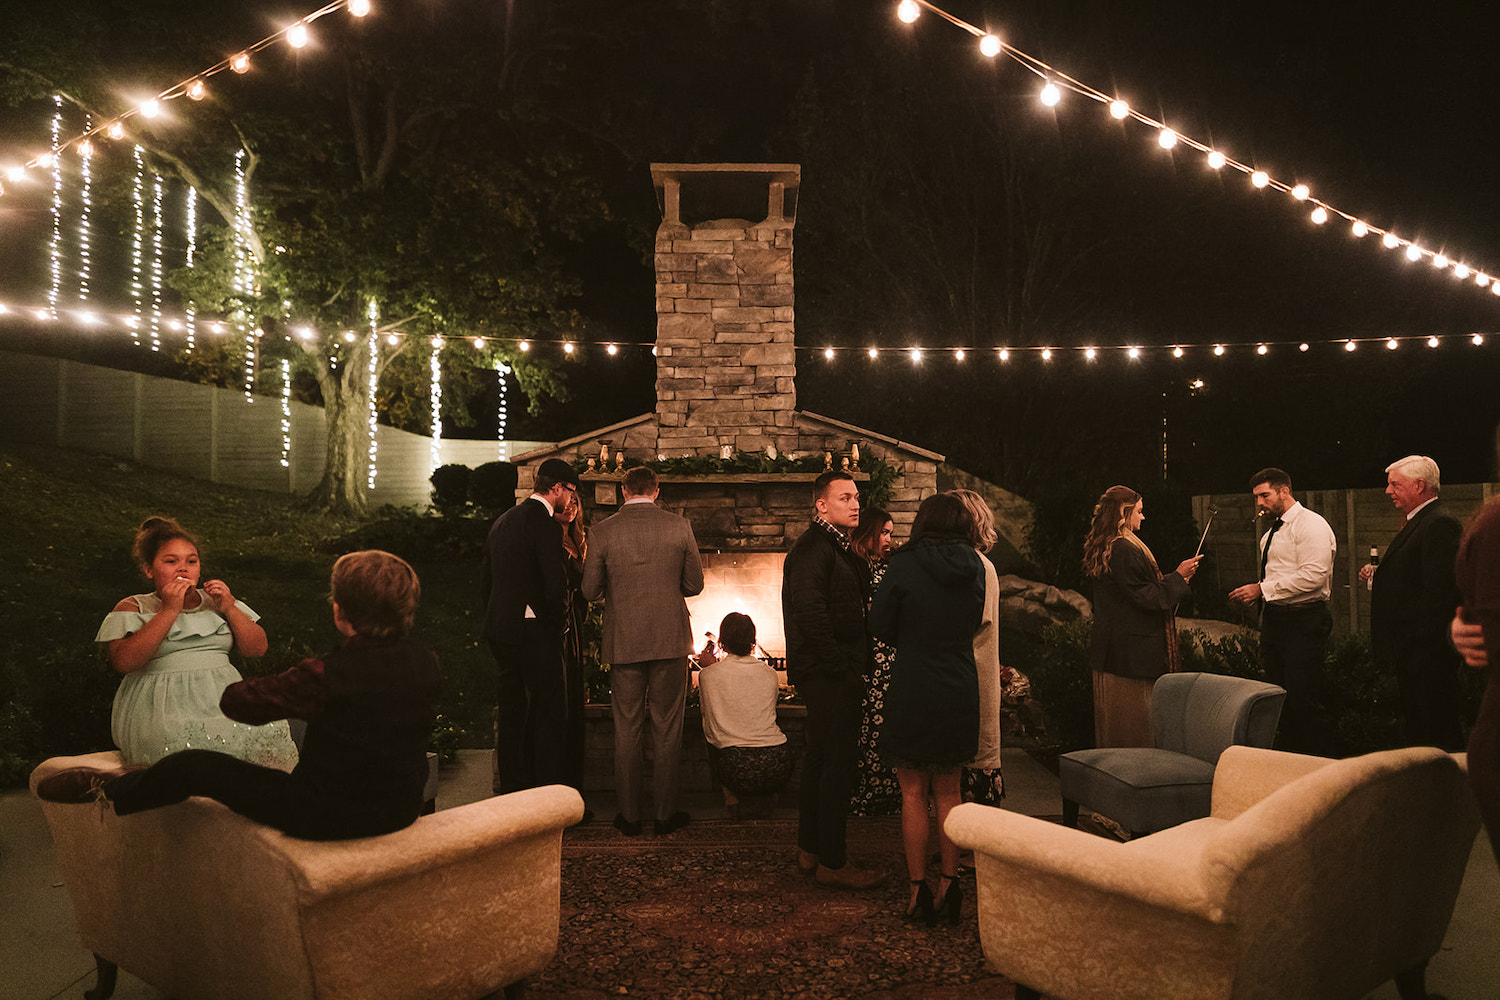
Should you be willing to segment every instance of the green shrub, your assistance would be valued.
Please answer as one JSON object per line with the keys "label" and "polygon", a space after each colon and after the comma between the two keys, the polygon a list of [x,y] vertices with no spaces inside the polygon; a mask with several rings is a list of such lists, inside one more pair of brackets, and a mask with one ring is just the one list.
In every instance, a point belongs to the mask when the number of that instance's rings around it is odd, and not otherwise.
{"label": "green shrub", "polygon": [[1030,679],[1033,696],[1042,707],[1047,731],[1063,752],[1093,746],[1094,732],[1092,678],[1088,660],[1092,623],[1085,620],[1045,626],[1038,642],[1028,651],[1005,652],[1005,662],[1019,669]]}
{"label": "green shrub", "polygon": [[481,464],[474,469],[468,484],[468,500],[491,517],[496,516],[514,506],[518,479],[518,469],[513,463],[497,461]]}
{"label": "green shrub", "polygon": [[432,505],[442,511],[449,513],[460,511],[467,505],[472,471],[466,466],[459,464],[445,464],[434,470],[430,476]]}

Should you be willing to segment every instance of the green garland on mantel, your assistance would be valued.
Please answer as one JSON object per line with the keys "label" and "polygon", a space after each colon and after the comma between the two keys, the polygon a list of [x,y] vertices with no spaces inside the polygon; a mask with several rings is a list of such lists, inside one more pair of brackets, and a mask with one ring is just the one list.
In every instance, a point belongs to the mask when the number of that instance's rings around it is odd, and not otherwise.
{"label": "green garland on mantel", "polygon": [[[826,469],[822,454],[811,454],[796,458],[780,455],[774,458],[761,453],[737,451],[729,458],[707,455],[665,458],[647,462],[628,456],[624,458],[623,469],[645,465],[661,475],[682,476],[725,474],[769,474],[820,473]],[[864,454],[856,464],[859,471],[868,475],[868,482],[861,484],[861,502],[864,507],[886,507],[890,504],[892,485],[899,474],[895,468],[880,458]],[[579,457],[571,463],[578,473],[590,472],[588,457]]]}

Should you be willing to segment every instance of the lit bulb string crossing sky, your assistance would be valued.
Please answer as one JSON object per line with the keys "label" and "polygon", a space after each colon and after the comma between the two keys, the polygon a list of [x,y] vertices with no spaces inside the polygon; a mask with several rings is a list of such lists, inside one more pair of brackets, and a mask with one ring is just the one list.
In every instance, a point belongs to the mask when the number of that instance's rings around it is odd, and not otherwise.
{"label": "lit bulb string crossing sky", "polygon": [[1449,257],[1445,252],[1431,250],[1313,196],[1306,183],[1283,181],[1252,165],[1234,159],[1225,152],[1178,131],[1130,106],[1125,100],[1092,87],[1003,41],[998,35],[964,21],[926,0],[900,0],[896,14],[903,23],[914,24],[925,10],[978,38],[981,55],[993,59],[1003,53],[1044,82],[1038,98],[1051,108],[1061,103],[1064,89],[1104,105],[1114,119],[1138,122],[1156,131],[1158,145],[1169,151],[1182,144],[1205,155],[1208,166],[1216,170],[1229,168],[1245,174],[1257,189],[1271,188],[1313,207],[1308,218],[1315,224],[1323,225],[1336,216],[1347,222],[1354,237],[1379,236],[1385,249],[1402,249],[1410,262],[1426,261],[1438,269],[1447,269],[1455,280],[1473,280],[1474,284],[1500,296],[1500,280],[1482,269]]}
{"label": "lit bulb string crossing sky", "polygon": [[[904,357],[914,363],[943,356],[959,363],[988,357],[1003,362],[1030,356],[1045,361],[1077,356],[1089,362],[1114,358],[1136,361],[1168,355],[1174,358],[1209,355],[1217,357],[1235,356],[1306,355],[1316,348],[1352,353],[1367,345],[1393,352],[1408,347],[1432,349],[1448,346],[1482,347],[1500,340],[1496,332],[1467,334],[1342,337],[1324,339],[1202,342],[1158,345],[998,346],[992,348],[891,346],[840,347],[797,344],[795,350],[830,362],[851,355],[874,361],[884,357]],[[628,348],[655,349],[653,341],[618,340],[597,342],[541,337],[456,336],[440,337],[391,331],[379,335],[388,347],[396,347],[409,337],[428,338],[434,347],[467,342],[476,350],[507,345],[525,354],[542,346],[553,347],[570,357],[585,350],[601,351],[611,358]],[[22,305],[0,302],[0,322],[35,320],[42,323],[59,322],[64,317],[80,327],[123,328],[135,334],[144,320],[140,316],[85,310],[62,309],[56,318],[48,305]],[[285,335],[308,343],[319,339],[318,331],[308,324],[290,324]],[[216,336],[228,333],[232,325],[229,321],[210,319],[195,317],[196,323]],[[161,327],[176,334],[188,330],[184,317],[162,317]],[[358,335],[346,329],[341,338],[351,344]],[[252,330],[252,337],[264,337],[264,331]]]}
{"label": "lit bulb string crossing sky", "polygon": [[73,146],[85,158],[92,152],[91,140],[101,134],[109,139],[118,140],[125,138],[125,122],[135,117],[150,119],[160,115],[163,103],[186,96],[193,101],[201,101],[207,94],[207,80],[227,70],[242,74],[250,70],[252,55],[284,39],[293,48],[303,48],[309,41],[308,25],[329,14],[345,8],[354,17],[364,17],[371,12],[371,0],[335,0],[272,34],[224,59],[210,67],[183,80],[111,118],[104,119],[65,141],[56,141],[54,149],[40,154],[20,165],[5,167],[4,174],[7,181],[18,182],[26,178],[26,171],[36,168],[50,169],[57,155]]}

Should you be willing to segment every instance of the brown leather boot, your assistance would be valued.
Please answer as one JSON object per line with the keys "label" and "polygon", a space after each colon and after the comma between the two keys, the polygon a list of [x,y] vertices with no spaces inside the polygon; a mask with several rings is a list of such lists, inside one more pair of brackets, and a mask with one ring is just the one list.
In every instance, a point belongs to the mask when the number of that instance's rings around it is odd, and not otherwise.
{"label": "brown leather boot", "polygon": [[852,862],[847,862],[842,868],[832,869],[820,864],[817,868],[815,878],[818,883],[833,887],[859,891],[876,887],[884,881],[884,874],[873,870],[861,868]]}
{"label": "brown leather boot", "polygon": [[133,771],[142,770],[142,765],[106,770],[89,767],[75,767],[62,770],[39,781],[36,787],[36,795],[45,802],[76,804],[105,800],[104,787],[106,783]]}

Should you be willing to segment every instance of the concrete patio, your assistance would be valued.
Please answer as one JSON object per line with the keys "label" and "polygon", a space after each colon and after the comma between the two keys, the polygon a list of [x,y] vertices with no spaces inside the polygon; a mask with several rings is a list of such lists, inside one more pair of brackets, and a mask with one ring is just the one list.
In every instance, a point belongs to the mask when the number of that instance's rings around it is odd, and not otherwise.
{"label": "concrete patio", "polygon": [[[7,1000],[41,1000],[79,996],[95,982],[92,956],[79,944],[65,887],[58,881],[49,835],[38,805],[26,789],[0,792],[0,998]],[[1497,1000],[1500,996],[1500,874],[1483,833],[1475,844],[1445,944],[1428,969],[1428,988],[1449,1000]],[[1061,808],[1056,777],[1021,750],[1005,750],[1006,808],[1030,815],[1057,815]],[[456,765],[443,771],[437,808],[453,808],[490,794],[490,757],[486,751],[461,751]],[[163,1000],[163,994],[121,970],[115,996],[119,1000]],[[684,803],[694,818],[722,817],[722,803],[715,795],[697,794]],[[607,823],[616,810],[612,798],[591,793],[588,804],[596,813],[594,824]],[[1393,983],[1371,994],[1367,1000],[1398,1000]],[[775,814],[780,817],[795,815],[785,804]]]}

